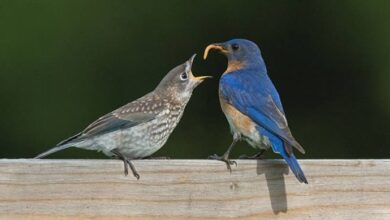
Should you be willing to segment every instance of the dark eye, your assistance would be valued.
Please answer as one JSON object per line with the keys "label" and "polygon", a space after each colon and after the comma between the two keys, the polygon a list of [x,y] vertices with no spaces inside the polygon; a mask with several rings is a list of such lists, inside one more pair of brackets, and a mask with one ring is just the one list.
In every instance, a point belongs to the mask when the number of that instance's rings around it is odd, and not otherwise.
{"label": "dark eye", "polygon": [[188,74],[186,72],[182,72],[184,73],[181,73],[180,77],[181,81],[182,79],[183,81],[188,79]]}
{"label": "dark eye", "polygon": [[231,46],[234,51],[238,50],[239,49],[239,45],[237,44],[232,44],[232,46]]}

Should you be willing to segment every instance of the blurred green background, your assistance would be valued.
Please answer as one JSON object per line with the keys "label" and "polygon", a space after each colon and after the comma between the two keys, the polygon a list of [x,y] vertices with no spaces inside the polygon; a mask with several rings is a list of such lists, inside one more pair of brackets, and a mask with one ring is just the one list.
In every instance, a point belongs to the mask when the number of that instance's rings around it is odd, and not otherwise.
{"label": "blurred green background", "polygon": [[[180,158],[204,158],[213,153],[221,154],[226,150],[232,139],[226,119],[220,109],[217,95],[218,79],[227,66],[225,58],[213,52],[207,62],[201,59],[203,49],[210,43],[223,41],[235,38],[247,38],[259,44],[268,67],[269,74],[280,93],[294,135],[306,149],[306,155],[298,155],[299,158],[390,158],[390,1],[170,1],[71,1],[67,0],[45,1],[14,1],[0,0],[0,7],[0,134],[1,158],[25,158],[32,157],[81,130],[100,116],[151,91],[171,68],[185,61],[194,53],[198,53],[193,70],[196,75],[204,74],[216,76],[197,88],[180,123],[165,146],[156,154]],[[51,158],[106,158],[101,153],[77,149],[69,149],[51,156]],[[234,150],[232,157],[255,152],[242,141]],[[266,157],[273,158],[273,154],[269,152]]]}

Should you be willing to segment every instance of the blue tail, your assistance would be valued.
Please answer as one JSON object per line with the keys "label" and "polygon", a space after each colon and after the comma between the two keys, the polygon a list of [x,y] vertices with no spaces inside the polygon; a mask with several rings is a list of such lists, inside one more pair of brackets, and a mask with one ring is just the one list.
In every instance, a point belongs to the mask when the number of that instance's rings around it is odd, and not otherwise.
{"label": "blue tail", "polygon": [[284,159],[287,163],[294,174],[299,181],[299,182],[308,184],[307,180],[300,166],[293,153],[289,155],[286,151],[284,145],[285,145],[284,141],[277,136],[272,133],[261,127],[259,127],[259,132],[260,130],[261,135],[268,137],[270,141],[272,144],[272,150],[276,153],[280,154]]}
{"label": "blue tail", "polygon": [[281,155],[285,160],[296,177],[299,181],[299,182],[308,184],[307,180],[299,164],[294,155],[295,154],[287,155],[288,154],[284,152],[279,154],[281,154]]}

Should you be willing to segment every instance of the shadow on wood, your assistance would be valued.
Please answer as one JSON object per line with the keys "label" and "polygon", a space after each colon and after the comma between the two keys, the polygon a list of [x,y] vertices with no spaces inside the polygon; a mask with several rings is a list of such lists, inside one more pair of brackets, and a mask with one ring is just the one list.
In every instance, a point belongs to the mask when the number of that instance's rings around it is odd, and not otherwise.
{"label": "shadow on wood", "polygon": [[278,214],[280,212],[287,212],[288,207],[287,202],[287,197],[285,181],[284,175],[289,174],[289,170],[288,165],[281,161],[268,161],[266,166],[262,160],[257,160],[257,175],[261,175],[265,174],[265,177],[267,184],[271,206],[274,214]]}

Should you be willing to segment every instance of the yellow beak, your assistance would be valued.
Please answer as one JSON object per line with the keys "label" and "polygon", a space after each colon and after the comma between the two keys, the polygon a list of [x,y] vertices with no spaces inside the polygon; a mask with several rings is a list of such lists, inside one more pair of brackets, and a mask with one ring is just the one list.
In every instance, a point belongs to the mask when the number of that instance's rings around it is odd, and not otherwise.
{"label": "yellow beak", "polygon": [[213,49],[216,50],[220,51],[220,52],[224,53],[228,52],[222,45],[216,44],[211,44],[207,46],[204,52],[203,58],[204,60],[207,59],[207,58],[209,51]]}
{"label": "yellow beak", "polygon": [[214,78],[211,76],[201,76],[197,77],[194,77],[194,79],[198,81],[202,81],[208,78]]}

